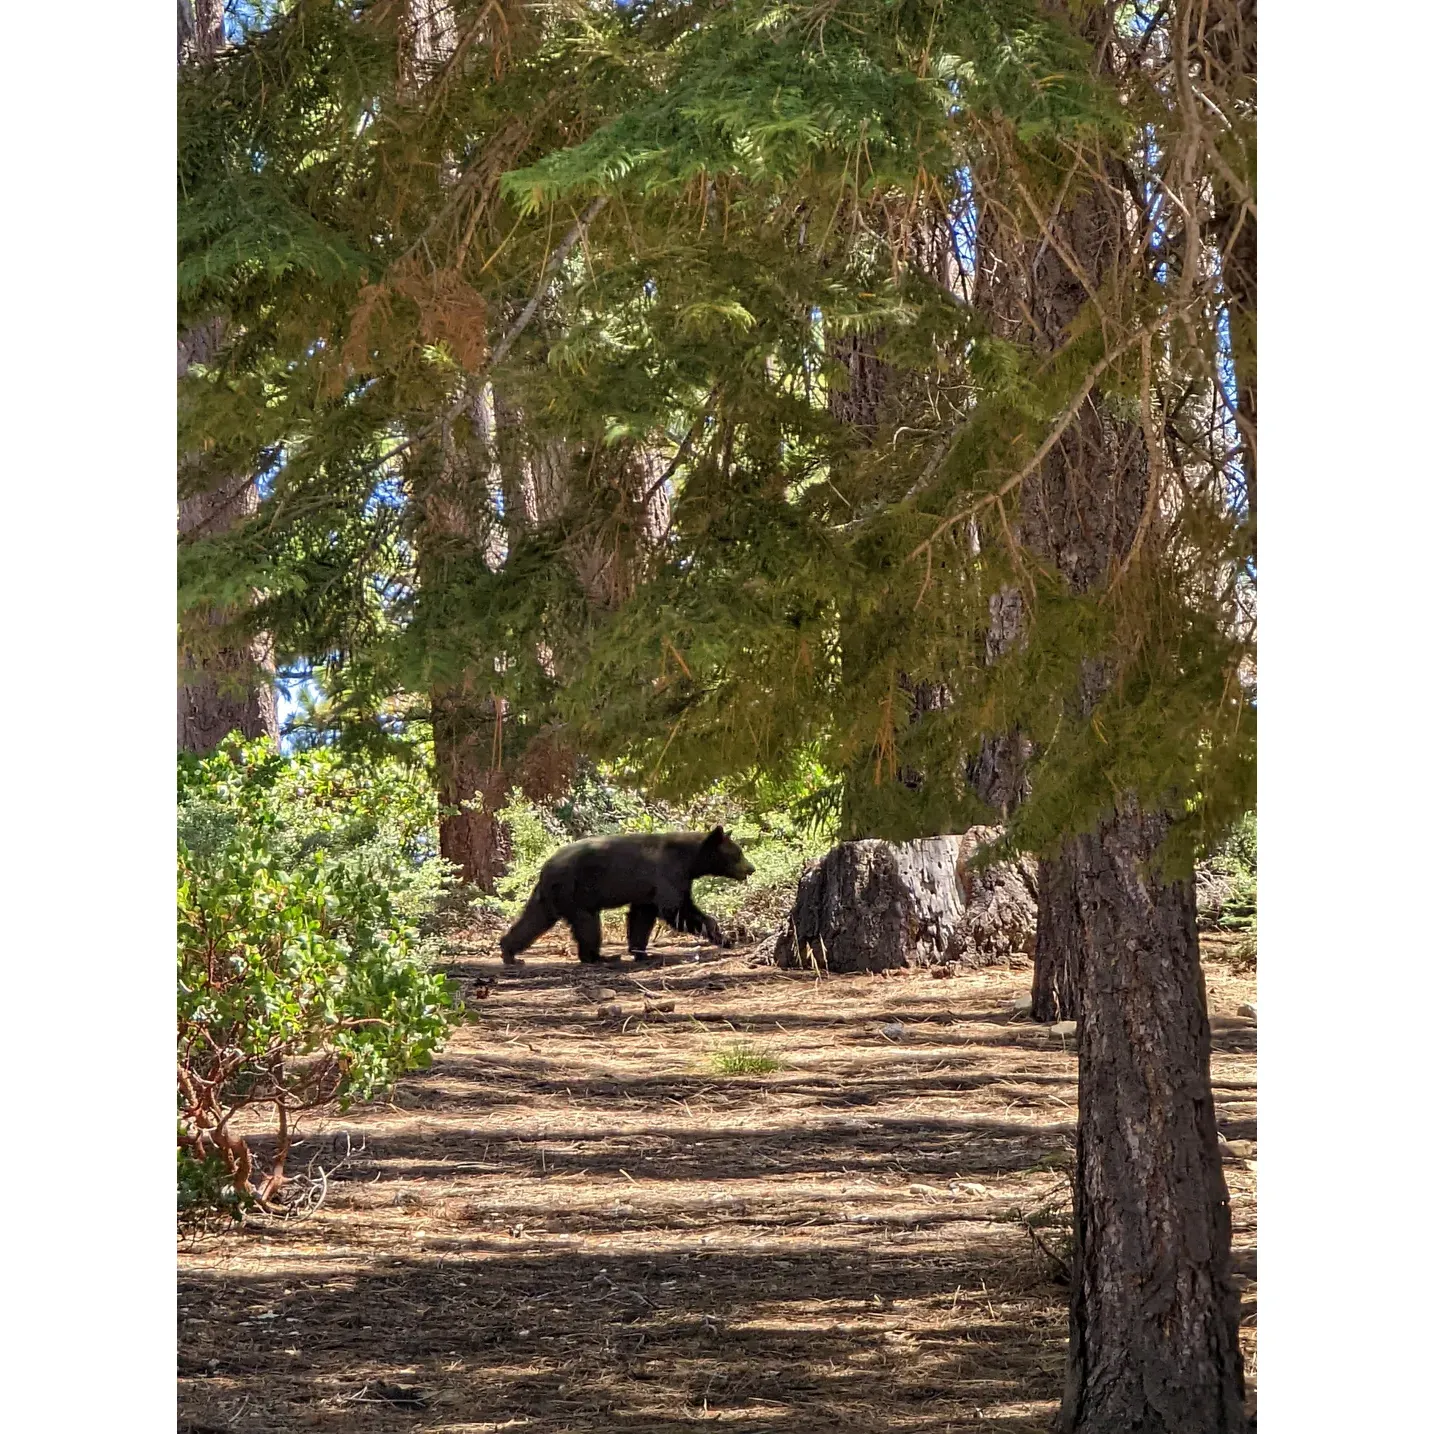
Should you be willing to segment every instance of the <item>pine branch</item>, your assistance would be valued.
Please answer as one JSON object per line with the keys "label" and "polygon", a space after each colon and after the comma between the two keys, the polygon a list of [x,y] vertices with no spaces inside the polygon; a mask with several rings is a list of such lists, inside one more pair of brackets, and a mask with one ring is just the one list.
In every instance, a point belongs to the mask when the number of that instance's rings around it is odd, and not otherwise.
{"label": "pine branch", "polygon": [[535,315],[563,263],[588,226],[608,203],[608,196],[601,196],[593,200],[567,233],[549,258],[537,288],[521,313],[491,353],[486,368],[490,369],[502,361]]}
{"label": "pine branch", "polygon": [[548,260],[536,289],[518,317],[505,333],[484,364],[466,379],[457,398],[430,423],[364,466],[363,472],[376,471],[392,459],[450,424],[472,400],[476,385],[492,368],[503,360],[536,314],[566,258],[592,221],[608,202],[607,196],[602,196],[592,202],[565,235]]}
{"label": "pine branch", "polygon": [[944,519],[928,537],[908,554],[908,560],[924,552],[929,554],[933,544],[949,529],[994,505],[1018,487],[1035,472],[1060,440],[1079,412],[1101,375],[1128,351],[1160,330],[1171,318],[1166,311],[1107,352],[1089,371],[1077,392],[1055,422],[1045,440],[1026,464],[997,488],[957,513]]}

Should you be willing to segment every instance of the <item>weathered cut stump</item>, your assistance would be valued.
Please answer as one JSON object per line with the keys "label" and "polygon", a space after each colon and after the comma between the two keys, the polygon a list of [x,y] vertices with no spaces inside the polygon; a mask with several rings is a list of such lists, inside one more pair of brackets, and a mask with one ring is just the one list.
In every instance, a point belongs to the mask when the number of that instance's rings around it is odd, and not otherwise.
{"label": "weathered cut stump", "polygon": [[1036,925],[1036,864],[1028,858],[971,869],[978,849],[1001,835],[997,828],[973,828],[964,835],[930,838],[899,844],[869,839],[843,843],[803,871],[793,909],[773,948],[773,961],[783,967],[814,965],[835,973],[953,963],[982,966],[1029,954],[1034,948]]}

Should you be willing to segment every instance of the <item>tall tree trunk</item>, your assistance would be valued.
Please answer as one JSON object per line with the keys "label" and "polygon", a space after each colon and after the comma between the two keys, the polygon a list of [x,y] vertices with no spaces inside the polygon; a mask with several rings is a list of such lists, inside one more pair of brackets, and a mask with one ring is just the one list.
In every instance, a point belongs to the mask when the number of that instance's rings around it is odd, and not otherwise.
{"label": "tall tree trunk", "polygon": [[[250,739],[266,736],[277,742],[279,730],[273,681],[274,665],[268,642],[261,634],[245,646],[205,643],[200,636],[201,627],[222,628],[235,614],[215,609],[197,624],[188,616],[183,628],[190,641],[181,643],[177,712],[177,750],[204,756],[212,751],[235,729]],[[256,512],[259,497],[252,481],[241,477],[225,487],[179,501],[179,538],[231,527]]]}
{"label": "tall tree trunk", "polygon": [[[476,662],[433,683],[429,692],[439,804],[439,854],[456,866],[461,881],[491,895],[511,856],[510,836],[497,814],[506,802],[511,785],[503,759],[505,702],[484,683],[484,664]],[[441,453],[430,462],[411,454],[410,493],[416,511],[415,550],[420,603],[441,608],[455,580],[475,560],[492,569],[504,562],[511,533],[494,520],[494,489],[499,487],[496,420],[491,386],[472,383],[465,415],[470,442],[461,442],[461,425],[446,423],[440,436]],[[439,77],[455,53],[458,37],[456,18],[447,0],[408,0],[400,60],[404,93],[415,101]]]}
{"label": "tall tree trunk", "polygon": [[511,858],[510,835],[498,816],[512,788],[502,760],[503,699],[477,696],[465,685],[434,688],[430,695],[439,801],[442,808],[439,829],[441,856],[457,865],[462,880],[491,895]]}
{"label": "tall tree trunk", "polygon": [[[1217,1141],[1209,1074],[1209,1030],[1198,952],[1193,885],[1161,877],[1156,857],[1169,817],[1119,795],[1092,833],[1070,837],[1041,869],[1035,1004],[1078,1019],[1079,1113],[1075,1178],[1075,1229],[1068,1376],[1058,1424],[1063,1434],[1237,1434],[1246,1428],[1237,1303],[1229,1281],[1230,1218]],[[1152,512],[1150,484],[1158,480],[1140,422],[1119,418],[1097,387],[1020,495],[1019,541],[1079,595],[1107,587]],[[1096,153],[1085,166],[1097,182],[1074,181],[1055,215],[1032,215],[1041,231],[1030,237],[1011,235],[985,215],[986,311],[998,331],[1052,351],[1062,343],[1091,294],[1142,260],[1114,164]],[[1070,702],[1072,720],[1089,721],[1112,676],[1104,653],[1091,652]],[[1109,33],[1112,6],[1081,11],[1074,21],[1098,40]]]}
{"label": "tall tree trunk", "polygon": [[[277,741],[279,732],[273,680],[274,665],[269,642],[261,635],[238,645],[224,639],[213,641],[213,630],[226,626],[236,613],[216,610],[182,616],[177,701],[177,744],[180,751],[206,755],[235,729],[250,739],[265,736]],[[218,534],[243,522],[258,509],[259,495],[251,475],[207,483],[204,490],[178,499],[178,533],[180,542]],[[178,0],[178,62],[203,63],[217,54],[224,44],[222,0]],[[192,364],[209,362],[222,339],[224,325],[217,319],[183,333],[178,340],[178,377],[183,380]],[[180,474],[182,485],[187,462],[181,459]]]}
{"label": "tall tree trunk", "polygon": [[[433,684],[430,690],[436,776],[440,804],[439,853],[457,866],[461,881],[492,894],[512,854],[508,833],[498,817],[512,787],[503,758],[506,702],[483,685],[481,664]],[[441,451],[430,464],[414,464],[411,486],[418,518],[415,542],[420,599],[441,606],[457,575],[475,561],[495,569],[505,557],[507,539],[494,520],[492,494],[497,485],[495,417],[491,389],[484,387],[467,407],[472,443],[461,446],[451,428],[442,435]]]}
{"label": "tall tree trunk", "polygon": [[1074,900],[1055,912],[1075,961],[1081,999],[1075,1228],[1067,1382],[1059,1423],[1062,1434],[1129,1434],[1239,1434],[1245,1430],[1243,1368],[1238,1339],[1238,1300],[1230,1282],[1230,1216],[1209,1082],[1209,1030],[1196,931],[1193,883],[1152,880],[1148,870],[1165,830],[1165,819],[1126,802],[1107,816],[1096,833],[1072,839],[1063,855],[1074,875]]}

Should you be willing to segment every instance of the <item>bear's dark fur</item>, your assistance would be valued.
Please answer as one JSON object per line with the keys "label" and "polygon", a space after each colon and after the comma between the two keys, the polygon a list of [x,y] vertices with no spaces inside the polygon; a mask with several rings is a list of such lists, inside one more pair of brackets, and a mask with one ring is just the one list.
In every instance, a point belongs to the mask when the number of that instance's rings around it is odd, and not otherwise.
{"label": "bear's dark fur", "polygon": [[561,919],[568,923],[578,946],[579,960],[587,964],[601,962],[601,910],[628,906],[627,943],[630,954],[644,958],[651,931],[659,918],[678,931],[704,936],[715,944],[726,944],[717,923],[693,903],[691,891],[694,880],[705,875],[745,880],[755,869],[720,825],[708,834],[681,833],[590,838],[562,848],[545,863],[525,909],[499,943],[504,964],[517,964],[517,957]]}

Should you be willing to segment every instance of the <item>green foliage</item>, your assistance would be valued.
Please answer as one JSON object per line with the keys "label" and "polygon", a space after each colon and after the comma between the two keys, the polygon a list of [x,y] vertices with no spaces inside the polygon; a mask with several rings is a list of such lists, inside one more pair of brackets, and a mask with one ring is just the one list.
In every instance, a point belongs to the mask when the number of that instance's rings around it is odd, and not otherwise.
{"label": "green foliage", "polygon": [[451,881],[451,868],[437,853],[438,806],[430,771],[430,744],[421,738],[391,742],[385,754],[323,746],[281,756],[268,741],[228,741],[203,761],[186,755],[180,759],[178,819],[179,840],[202,861],[212,860],[239,839],[257,840],[280,869],[301,868],[321,855],[334,879],[383,890],[398,920],[415,923],[435,909]]}
{"label": "green foliage", "polygon": [[[178,877],[178,1014],[180,1207],[237,1212],[277,1191],[297,1119],[303,1111],[370,1097],[405,1071],[426,1065],[458,1015],[457,997],[446,978],[431,971],[389,888],[390,880],[409,911],[432,900],[417,871],[430,860],[413,840],[423,808],[413,779],[360,762],[354,770],[330,752],[278,758],[266,744],[230,745],[204,762],[185,762],[181,772],[181,829]],[[278,1144],[261,1159],[249,1146],[252,1126],[236,1127],[239,1112],[271,1110]]]}
{"label": "green foliage", "polygon": [[712,1054],[710,1062],[714,1070],[721,1075],[731,1076],[764,1075],[773,1073],[783,1068],[779,1059],[747,1042],[739,1042],[719,1049]]}
{"label": "green foliage", "polygon": [[767,0],[749,0],[720,8],[674,41],[654,66],[653,92],[585,142],[504,178],[505,186],[530,211],[561,196],[625,187],[642,193],[682,188],[693,180],[729,174],[785,186],[816,175],[863,194],[906,183],[917,173],[939,174],[960,160],[952,141],[953,97],[966,112],[1000,111],[1015,120],[1023,136],[1073,136],[1129,123],[1086,77],[1085,46],[1030,4],[953,3],[905,5],[900,12],[868,3],[774,6]]}
{"label": "green foliage", "polygon": [[[244,621],[273,634],[279,653],[329,662],[344,730],[365,725],[394,693],[469,683],[507,703],[495,750],[508,769],[530,735],[559,718],[576,748],[607,763],[637,805],[509,807],[518,859],[499,895],[511,905],[551,848],[591,831],[696,824],[721,802],[773,891],[790,878],[807,837],[765,814],[786,806],[845,835],[909,836],[956,829],[983,815],[966,775],[984,740],[1019,727],[1035,745],[1031,794],[1007,823],[1016,845],[1040,851],[1093,824],[1121,792],[1175,815],[1168,856],[1183,871],[1254,801],[1252,518],[1233,491],[1212,384],[1223,295],[1217,276],[1180,274],[1181,256],[1223,241],[1173,232],[1229,174],[1251,173],[1252,96],[1230,111],[1215,166],[1163,69],[1164,12],[1140,35],[1129,11],[1018,0],[890,5],[873,1],[530,7],[495,29],[479,0],[456,3],[460,57],[423,83],[411,72],[399,7],[315,4],[275,9],[221,64],[183,77],[181,100],[181,316],[227,315],[220,351],[182,385],[182,435],[195,480],[234,470],[271,473],[272,495],[249,522],[189,546],[180,563],[185,607],[202,612],[260,590]],[[1144,404],[1153,403],[1173,483],[1140,547],[1082,591],[1052,556],[1023,546],[1022,508],[1039,461],[1089,395],[1138,439]],[[964,273],[952,215],[981,246],[1003,237],[1052,262],[995,265],[1008,274],[1053,270],[1057,246],[1042,231],[1104,173],[1117,175],[1123,206],[1189,181],[1189,194],[1133,220],[1131,251],[1036,344]],[[672,489],[660,536],[644,530],[616,477],[659,461]],[[547,451],[566,454],[569,490],[552,512],[524,517],[523,477]],[[855,337],[885,376],[875,417],[848,422],[834,400],[856,384]],[[597,194],[609,202],[531,309],[553,245]],[[1015,591],[1023,604],[1022,638],[993,660],[986,643],[993,598]],[[489,448],[473,396],[488,379],[514,419]],[[632,580],[600,593],[579,581],[573,554],[594,555]],[[495,335],[518,309],[536,316],[496,369],[488,365]],[[1109,675],[1096,701],[1081,700],[1091,663]],[[917,711],[921,688],[944,688],[940,709]],[[741,894],[721,885],[707,896],[720,913]]]}
{"label": "green foliage", "polygon": [[1257,870],[1257,813],[1252,810],[1244,814],[1216,853],[1216,858],[1230,864],[1232,869],[1244,869],[1253,877]]}
{"label": "green foliage", "polygon": [[212,1221],[223,1223],[241,1220],[246,1213],[254,1208],[256,1202],[251,1189],[239,1189],[222,1155],[216,1150],[199,1157],[186,1142],[187,1132],[181,1119],[177,1149],[177,1209],[180,1224],[187,1227],[202,1226]]}
{"label": "green foliage", "polygon": [[1220,930],[1248,932],[1251,944],[1255,941],[1257,910],[1257,814],[1252,811],[1244,815],[1208,863],[1209,870],[1229,880],[1215,922]]}

